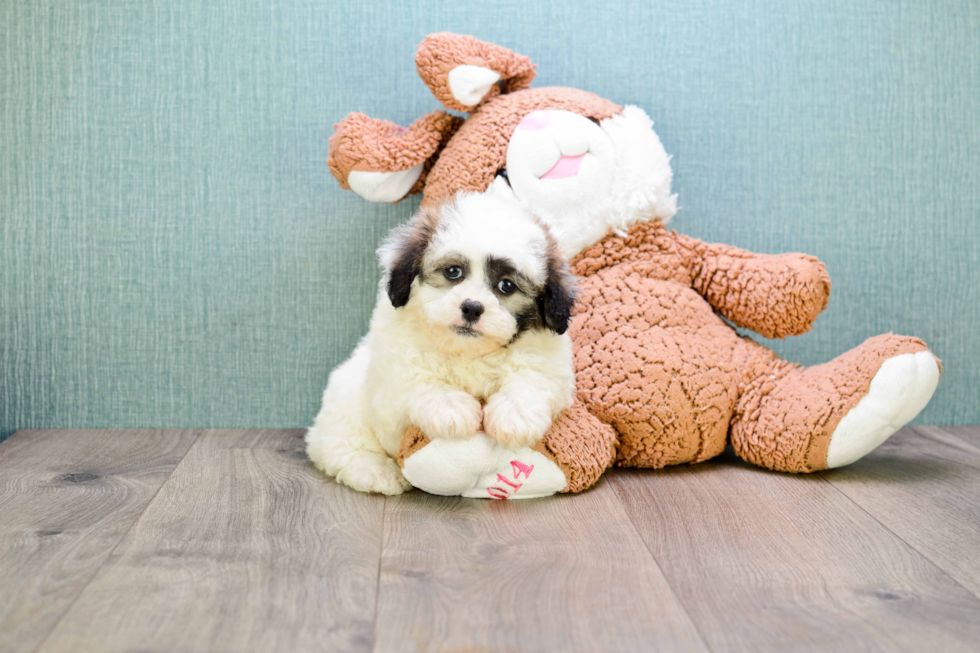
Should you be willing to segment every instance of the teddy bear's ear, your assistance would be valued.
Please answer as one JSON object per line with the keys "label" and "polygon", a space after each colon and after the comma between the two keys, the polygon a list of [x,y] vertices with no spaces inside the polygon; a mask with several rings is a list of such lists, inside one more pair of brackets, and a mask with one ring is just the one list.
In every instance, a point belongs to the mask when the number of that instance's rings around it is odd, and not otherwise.
{"label": "teddy bear's ear", "polygon": [[473,37],[444,32],[430,35],[419,45],[416,55],[416,65],[419,74],[436,98],[448,109],[469,112],[482,102],[502,92],[509,92],[529,87],[536,73],[535,66],[528,57],[517,54],[503,47],[481,41]]}
{"label": "teddy bear's ear", "polygon": [[408,129],[386,120],[374,119],[360,113],[352,113],[334,126],[335,132],[329,141],[328,167],[343,188],[351,190],[369,201],[376,202],[397,202],[409,194],[421,192],[427,172],[438,157],[438,153],[464,120],[441,111],[436,111],[419,118]]}

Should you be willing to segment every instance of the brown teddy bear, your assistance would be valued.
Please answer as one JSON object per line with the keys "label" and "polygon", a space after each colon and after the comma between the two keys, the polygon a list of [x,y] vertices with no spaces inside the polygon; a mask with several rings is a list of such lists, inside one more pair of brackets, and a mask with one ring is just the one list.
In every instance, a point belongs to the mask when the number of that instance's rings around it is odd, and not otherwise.
{"label": "brown teddy bear", "polygon": [[730,440],[740,458],[779,472],[809,472],[846,465],[867,454],[922,410],[933,394],[940,375],[939,362],[919,338],[879,335],[828,363],[808,368],[787,362],[749,338],[739,336],[731,323],[773,339],[806,333],[827,303],[831,286],[823,264],[804,254],[760,255],[726,245],[708,244],[667,230],[664,225],[676,211],[669,160],[646,114],[639,107],[623,107],[585,91],[568,88],[530,88],[536,69],[528,58],[468,36],[440,33],[427,37],[418,48],[415,64],[425,84],[446,108],[470,113],[466,120],[437,110],[405,128],[353,112],[334,128],[328,164],[341,185],[372,201],[393,202],[422,191],[422,205],[432,205],[460,191],[513,194],[546,223],[581,282],[571,330],[579,397],[535,448],[510,452],[483,434],[464,441],[431,440],[413,427],[405,436],[398,461],[406,478],[415,486],[432,493],[491,498],[525,498],[586,489],[611,465],[650,468],[704,461],[720,454]]}

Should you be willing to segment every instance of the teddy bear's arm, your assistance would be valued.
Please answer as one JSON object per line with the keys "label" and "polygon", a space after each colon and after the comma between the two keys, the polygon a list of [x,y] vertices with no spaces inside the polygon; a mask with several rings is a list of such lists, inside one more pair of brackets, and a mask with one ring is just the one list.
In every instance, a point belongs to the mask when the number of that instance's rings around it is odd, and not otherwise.
{"label": "teddy bear's arm", "polygon": [[824,264],[812,256],[796,253],[772,255],[758,254],[723,244],[710,244],[681,235],[675,235],[692,277],[692,286],[720,313],[739,327],[748,328],[768,338],[783,338],[790,335],[799,335],[809,330],[818,315],[827,305],[831,285]]}

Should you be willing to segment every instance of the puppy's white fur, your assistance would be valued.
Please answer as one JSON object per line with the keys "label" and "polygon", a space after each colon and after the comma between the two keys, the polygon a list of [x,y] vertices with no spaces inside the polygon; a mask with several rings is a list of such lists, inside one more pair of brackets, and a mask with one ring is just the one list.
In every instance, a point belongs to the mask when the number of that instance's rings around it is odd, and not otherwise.
{"label": "puppy's white fur", "polygon": [[[308,455],[320,470],[358,491],[398,494],[410,487],[396,462],[402,436],[410,423],[419,426],[430,438],[467,438],[483,427],[488,435],[511,449],[532,445],[545,434],[555,417],[572,403],[575,388],[570,338],[546,327],[543,315],[529,329],[513,311],[516,304],[538,306],[536,297],[518,296],[543,289],[554,269],[547,258],[558,250],[550,246],[545,229],[532,219],[517,202],[501,196],[463,194],[440,209],[438,222],[424,249],[420,272],[411,283],[407,304],[398,308],[393,305],[388,286],[412,229],[419,229],[418,219],[395,231],[378,253],[387,274],[381,282],[369,332],[349,359],[331,374],[321,409],[306,437]],[[493,291],[490,257],[511,261],[523,288],[509,298]],[[478,335],[466,332],[460,308],[464,300],[478,301],[485,307],[482,317],[470,325]],[[440,264],[466,260],[467,274],[462,281],[448,284]]]}

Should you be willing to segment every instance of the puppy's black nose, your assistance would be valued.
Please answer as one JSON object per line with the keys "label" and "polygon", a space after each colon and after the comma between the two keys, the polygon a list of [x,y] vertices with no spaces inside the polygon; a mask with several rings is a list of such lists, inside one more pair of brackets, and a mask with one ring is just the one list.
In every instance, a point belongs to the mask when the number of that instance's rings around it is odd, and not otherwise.
{"label": "puppy's black nose", "polygon": [[479,302],[471,300],[466,300],[461,305],[461,311],[463,318],[466,322],[471,323],[478,321],[484,311],[484,306]]}

